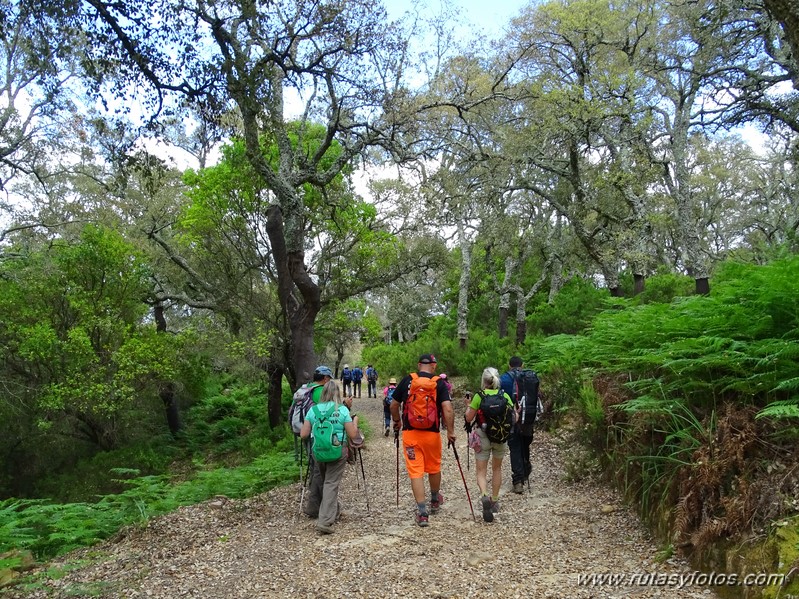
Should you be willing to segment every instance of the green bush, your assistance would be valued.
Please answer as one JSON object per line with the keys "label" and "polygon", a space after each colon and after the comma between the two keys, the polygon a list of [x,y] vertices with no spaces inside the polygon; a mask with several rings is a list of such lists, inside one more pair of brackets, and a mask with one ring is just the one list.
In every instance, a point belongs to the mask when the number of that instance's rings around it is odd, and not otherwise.
{"label": "green bush", "polygon": [[234,498],[247,497],[295,480],[297,467],[290,452],[282,447],[239,468],[218,468],[199,472],[191,479],[174,485],[166,476],[138,476],[135,470],[117,469],[118,482],[127,488],[121,493],[103,496],[95,503],[75,503],[55,504],[40,500],[21,500],[11,499],[0,502],[0,553],[13,549],[28,549],[41,559],[49,558],[82,546],[91,545],[114,534],[123,526],[143,522],[150,518],[173,510],[182,505],[197,503],[218,495]]}
{"label": "green bush", "polygon": [[57,502],[69,503],[90,500],[98,496],[119,492],[125,489],[123,485],[109,477],[110,471],[121,468],[132,469],[145,475],[160,474],[166,472],[172,462],[180,456],[180,447],[170,435],[161,435],[146,442],[142,442],[132,446],[106,452],[101,452],[79,461],[67,471],[58,473],[39,479],[33,489],[35,496],[47,498]]}
{"label": "green bush", "polygon": [[529,333],[547,336],[561,334],[575,334],[583,332],[589,325],[598,312],[605,307],[605,302],[609,296],[606,289],[598,289],[590,279],[572,278],[556,295],[552,304],[540,304],[527,319]]}
{"label": "green bush", "polygon": [[646,279],[645,288],[643,292],[634,298],[636,302],[641,304],[650,303],[668,303],[678,297],[686,297],[694,294],[695,286],[695,280],[687,276],[670,273],[658,274]]}

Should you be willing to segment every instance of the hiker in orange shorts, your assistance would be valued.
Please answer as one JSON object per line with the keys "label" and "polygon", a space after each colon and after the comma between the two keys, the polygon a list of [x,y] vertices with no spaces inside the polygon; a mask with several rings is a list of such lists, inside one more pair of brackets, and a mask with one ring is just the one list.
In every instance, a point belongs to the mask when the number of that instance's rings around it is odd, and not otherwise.
{"label": "hiker in orange shorts", "polygon": [[[418,360],[418,372],[406,376],[399,382],[393,396],[390,408],[396,435],[402,427],[403,452],[414,498],[417,504],[416,523],[423,527],[428,525],[429,515],[437,512],[443,502],[443,497],[440,493],[442,448],[440,426],[442,419],[447,431],[448,440],[453,443],[456,439],[454,428],[454,413],[449,392],[445,381],[435,375],[437,360],[433,354],[423,354]],[[431,497],[429,511],[425,501],[424,474],[428,475]]]}

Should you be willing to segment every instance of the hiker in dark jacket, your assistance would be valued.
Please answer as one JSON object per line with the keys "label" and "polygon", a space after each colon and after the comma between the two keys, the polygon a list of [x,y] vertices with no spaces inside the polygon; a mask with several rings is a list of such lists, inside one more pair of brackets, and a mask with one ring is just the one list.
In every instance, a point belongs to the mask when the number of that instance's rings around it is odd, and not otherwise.
{"label": "hiker in dark jacket", "polygon": [[350,369],[348,364],[345,364],[341,375],[342,388],[343,396],[347,397],[351,395],[352,372]]}
{"label": "hiker in dark jacket", "polygon": [[363,376],[363,371],[360,366],[355,366],[352,371],[352,382],[353,386],[352,393],[353,397],[361,398],[361,383]]}
{"label": "hiker in dark jacket", "polygon": [[372,397],[377,398],[376,385],[377,385],[378,375],[377,370],[371,365],[373,364],[368,364],[365,374],[367,379],[367,396],[368,398]]}
{"label": "hiker in dark jacket", "polygon": [[[513,492],[519,494],[523,493],[525,481],[527,482],[532,471],[532,466],[530,458],[530,447],[533,440],[534,419],[523,424],[519,419],[513,428],[508,443],[512,475]],[[518,389],[517,381],[523,368],[523,360],[517,356],[512,356],[509,361],[510,369],[499,378],[501,387],[514,401],[515,405],[519,409],[517,393]]]}

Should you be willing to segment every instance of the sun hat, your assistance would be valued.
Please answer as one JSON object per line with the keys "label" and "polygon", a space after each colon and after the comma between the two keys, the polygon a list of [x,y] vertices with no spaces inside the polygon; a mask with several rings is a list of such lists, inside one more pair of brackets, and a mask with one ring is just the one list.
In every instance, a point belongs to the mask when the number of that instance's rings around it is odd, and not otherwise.
{"label": "sun hat", "polygon": [[388,385],[392,384],[396,385],[397,383],[397,381],[395,377],[391,377],[389,380]]}

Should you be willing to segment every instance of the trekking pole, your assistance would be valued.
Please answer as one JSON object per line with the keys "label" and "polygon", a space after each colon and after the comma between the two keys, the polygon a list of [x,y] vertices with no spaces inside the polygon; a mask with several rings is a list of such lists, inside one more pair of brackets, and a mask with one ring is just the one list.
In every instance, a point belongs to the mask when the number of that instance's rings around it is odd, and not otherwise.
{"label": "trekking pole", "polygon": [[[363,462],[361,448],[357,449],[360,462],[361,471],[364,482],[364,494],[366,498],[367,509],[367,513],[370,514],[370,506],[368,496],[368,491]],[[357,472],[356,477],[357,479]]]}
{"label": "trekking pole", "polygon": [[[303,452],[302,443],[299,443],[299,477],[298,481],[303,481]],[[298,438],[295,434],[295,459],[297,459],[297,450],[298,444],[297,440]]]}
{"label": "trekking pole", "polygon": [[399,431],[395,429],[395,433],[396,459],[396,504],[399,508]]}
{"label": "trekking pole", "polygon": [[300,500],[298,510],[295,516],[295,522],[299,517],[299,516],[302,511],[302,507],[304,500],[304,496],[308,478],[308,472],[310,469],[310,454],[309,457],[309,463],[303,480],[302,466],[303,442],[300,442],[299,446],[300,454],[300,481],[302,482],[302,486],[300,496]]}
{"label": "trekking pole", "polygon": [[475,513],[474,512],[472,503],[463,471],[460,463],[459,458],[455,445],[452,441],[448,441],[448,445],[452,448],[464,485],[472,516],[474,521],[476,521]]}
{"label": "trekking pole", "polygon": [[[471,433],[471,425],[467,420],[465,427],[467,434],[467,471],[471,470],[470,469],[470,461],[469,440],[469,436]],[[465,397],[467,409],[471,399],[471,395],[469,391],[465,392]]]}

